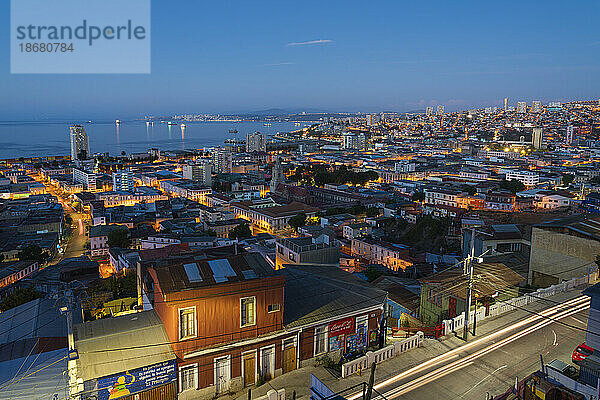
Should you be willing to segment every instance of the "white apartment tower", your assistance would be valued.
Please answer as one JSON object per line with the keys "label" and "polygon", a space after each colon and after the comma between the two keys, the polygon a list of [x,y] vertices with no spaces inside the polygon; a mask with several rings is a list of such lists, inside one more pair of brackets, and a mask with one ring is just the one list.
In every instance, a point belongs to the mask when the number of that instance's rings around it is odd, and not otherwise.
{"label": "white apartment tower", "polygon": [[118,191],[133,192],[134,190],[134,184],[133,173],[128,170],[120,170],[112,173],[113,189],[114,191]]}
{"label": "white apartment tower", "polygon": [[532,107],[531,111],[534,113],[540,113],[542,110],[542,102],[540,101],[533,101],[532,103]]}
{"label": "white apartment tower", "polygon": [[216,173],[231,173],[232,169],[232,154],[230,149],[219,148],[213,151],[211,156],[214,169]]}
{"label": "white apartment tower", "polygon": [[567,145],[571,145],[573,141],[574,132],[574,128],[572,125],[568,125],[566,129],[566,133],[565,142]]}
{"label": "white apartment tower", "polygon": [[73,161],[78,165],[81,164],[78,162],[88,159],[90,151],[89,146],[88,137],[83,126],[79,125],[72,125],[70,128],[71,159]]}
{"label": "white apartment tower", "polygon": [[505,96],[503,104],[504,110],[504,111],[508,111],[509,105],[509,99],[510,98],[506,97]]}
{"label": "white apartment tower", "polygon": [[517,107],[516,109],[517,113],[522,114],[526,113],[527,109],[527,103],[523,101],[519,101],[518,103],[517,101]]}
{"label": "white apartment tower", "polygon": [[205,186],[212,187],[212,167],[210,163],[206,162],[203,162],[198,164],[189,164],[183,166],[183,175],[185,179],[201,182]]}
{"label": "white apartment tower", "polygon": [[541,127],[535,127],[533,128],[532,141],[533,147],[537,150],[542,148],[543,144],[543,128]]}
{"label": "white apartment tower", "polygon": [[259,132],[251,133],[246,135],[246,153],[257,152],[266,152],[266,140],[265,135]]}
{"label": "white apartment tower", "polygon": [[442,105],[438,105],[437,108],[437,115],[443,115],[445,111],[445,107]]}

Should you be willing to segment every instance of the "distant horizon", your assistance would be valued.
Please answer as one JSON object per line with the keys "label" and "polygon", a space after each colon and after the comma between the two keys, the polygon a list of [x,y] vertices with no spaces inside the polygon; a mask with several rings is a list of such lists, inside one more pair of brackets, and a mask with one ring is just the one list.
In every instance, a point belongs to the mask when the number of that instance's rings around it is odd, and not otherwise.
{"label": "distant horizon", "polygon": [[[0,123],[21,122],[57,122],[80,121],[84,122],[89,120],[93,120],[109,122],[114,119],[119,119],[123,121],[132,120],[140,120],[146,117],[158,118],[163,117],[172,117],[176,115],[213,115],[236,116],[257,116],[261,114],[267,115],[266,111],[277,110],[282,112],[271,115],[280,116],[303,113],[312,114],[365,114],[394,113],[401,114],[425,112],[426,108],[430,106],[435,107],[439,105],[445,106],[445,113],[449,113],[466,111],[470,109],[483,109],[487,107],[502,107],[504,103],[492,104],[485,104],[473,105],[462,107],[453,107],[443,103],[434,103],[425,105],[421,108],[416,108],[409,110],[400,111],[388,109],[372,110],[320,110],[313,107],[308,107],[304,109],[300,107],[272,107],[248,111],[226,112],[190,111],[178,111],[170,113],[151,113],[122,116],[120,114],[97,116],[92,119],[91,114],[87,116],[32,116],[28,119],[0,119]],[[518,101],[526,101],[529,105],[533,101],[542,101],[543,106],[553,102],[569,103],[574,102],[583,102],[600,100],[600,94],[598,97],[570,99],[561,99],[545,100],[534,98],[525,99],[521,98],[514,98],[514,101],[509,95],[509,105],[514,107]]]}

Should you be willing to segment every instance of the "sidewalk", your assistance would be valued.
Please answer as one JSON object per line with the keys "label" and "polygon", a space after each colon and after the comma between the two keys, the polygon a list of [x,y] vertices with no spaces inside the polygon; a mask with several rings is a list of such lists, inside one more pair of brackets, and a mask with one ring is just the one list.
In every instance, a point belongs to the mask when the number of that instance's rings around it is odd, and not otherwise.
{"label": "sidewalk", "polygon": [[[312,366],[307,366],[280,376],[268,382],[257,388],[252,388],[252,399],[266,394],[268,390],[285,388],[287,399],[291,399],[292,392],[296,391],[297,399],[307,400],[309,395],[310,375],[312,373],[336,393],[344,389],[369,380],[370,369],[363,372],[362,376],[354,375],[344,379],[335,377],[322,367]],[[422,347],[409,350],[408,352],[400,354],[390,360],[378,365],[376,369],[375,384],[403,371],[418,365],[422,362],[465,344],[462,339],[452,333],[439,339],[425,339]],[[523,310],[519,309],[477,323],[476,338],[487,335],[534,314]],[[549,298],[531,303],[523,308],[534,312],[538,312],[553,306],[558,302],[567,301],[580,295],[583,288],[579,288],[568,292],[558,294]],[[224,400],[247,400],[247,390],[232,395],[219,397]]]}

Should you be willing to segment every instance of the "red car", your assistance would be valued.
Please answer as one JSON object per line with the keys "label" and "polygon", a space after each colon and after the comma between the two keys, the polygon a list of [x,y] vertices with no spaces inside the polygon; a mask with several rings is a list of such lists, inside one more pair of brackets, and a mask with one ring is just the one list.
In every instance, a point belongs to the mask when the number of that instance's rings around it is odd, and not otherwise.
{"label": "red car", "polygon": [[582,344],[576,347],[573,352],[572,356],[572,360],[573,362],[577,361],[581,361],[589,356],[593,354],[594,350],[590,347],[588,346],[584,343],[582,343]]}

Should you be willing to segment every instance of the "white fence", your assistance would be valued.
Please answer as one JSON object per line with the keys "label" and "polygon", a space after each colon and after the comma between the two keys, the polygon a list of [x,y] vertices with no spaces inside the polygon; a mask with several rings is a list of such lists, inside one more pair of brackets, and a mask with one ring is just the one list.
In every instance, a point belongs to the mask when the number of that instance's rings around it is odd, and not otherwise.
{"label": "white fence", "polygon": [[[526,294],[520,297],[513,298],[503,302],[496,303],[490,307],[488,315],[485,317],[485,307],[477,308],[477,322],[486,318],[495,316],[521,308],[526,305],[540,299],[552,296],[558,293],[568,291],[578,286],[588,283],[595,282],[598,278],[599,271],[596,271],[591,274],[565,281],[547,288],[539,289],[532,293]],[[451,319],[442,321],[444,329],[442,336],[463,329],[464,329],[465,319],[465,312]],[[474,320],[475,310],[471,310],[470,314],[469,323],[472,324]]]}
{"label": "white fence", "polygon": [[282,389],[276,390],[271,389],[264,396],[260,396],[254,400],[285,400],[285,390],[283,387]]}
{"label": "white fence", "polygon": [[421,346],[425,335],[421,332],[417,332],[416,334],[378,350],[373,352],[367,352],[366,355],[346,363],[342,365],[342,378],[358,373],[365,369],[370,368],[373,362],[377,364],[392,358],[399,354],[407,351],[410,349]]}

